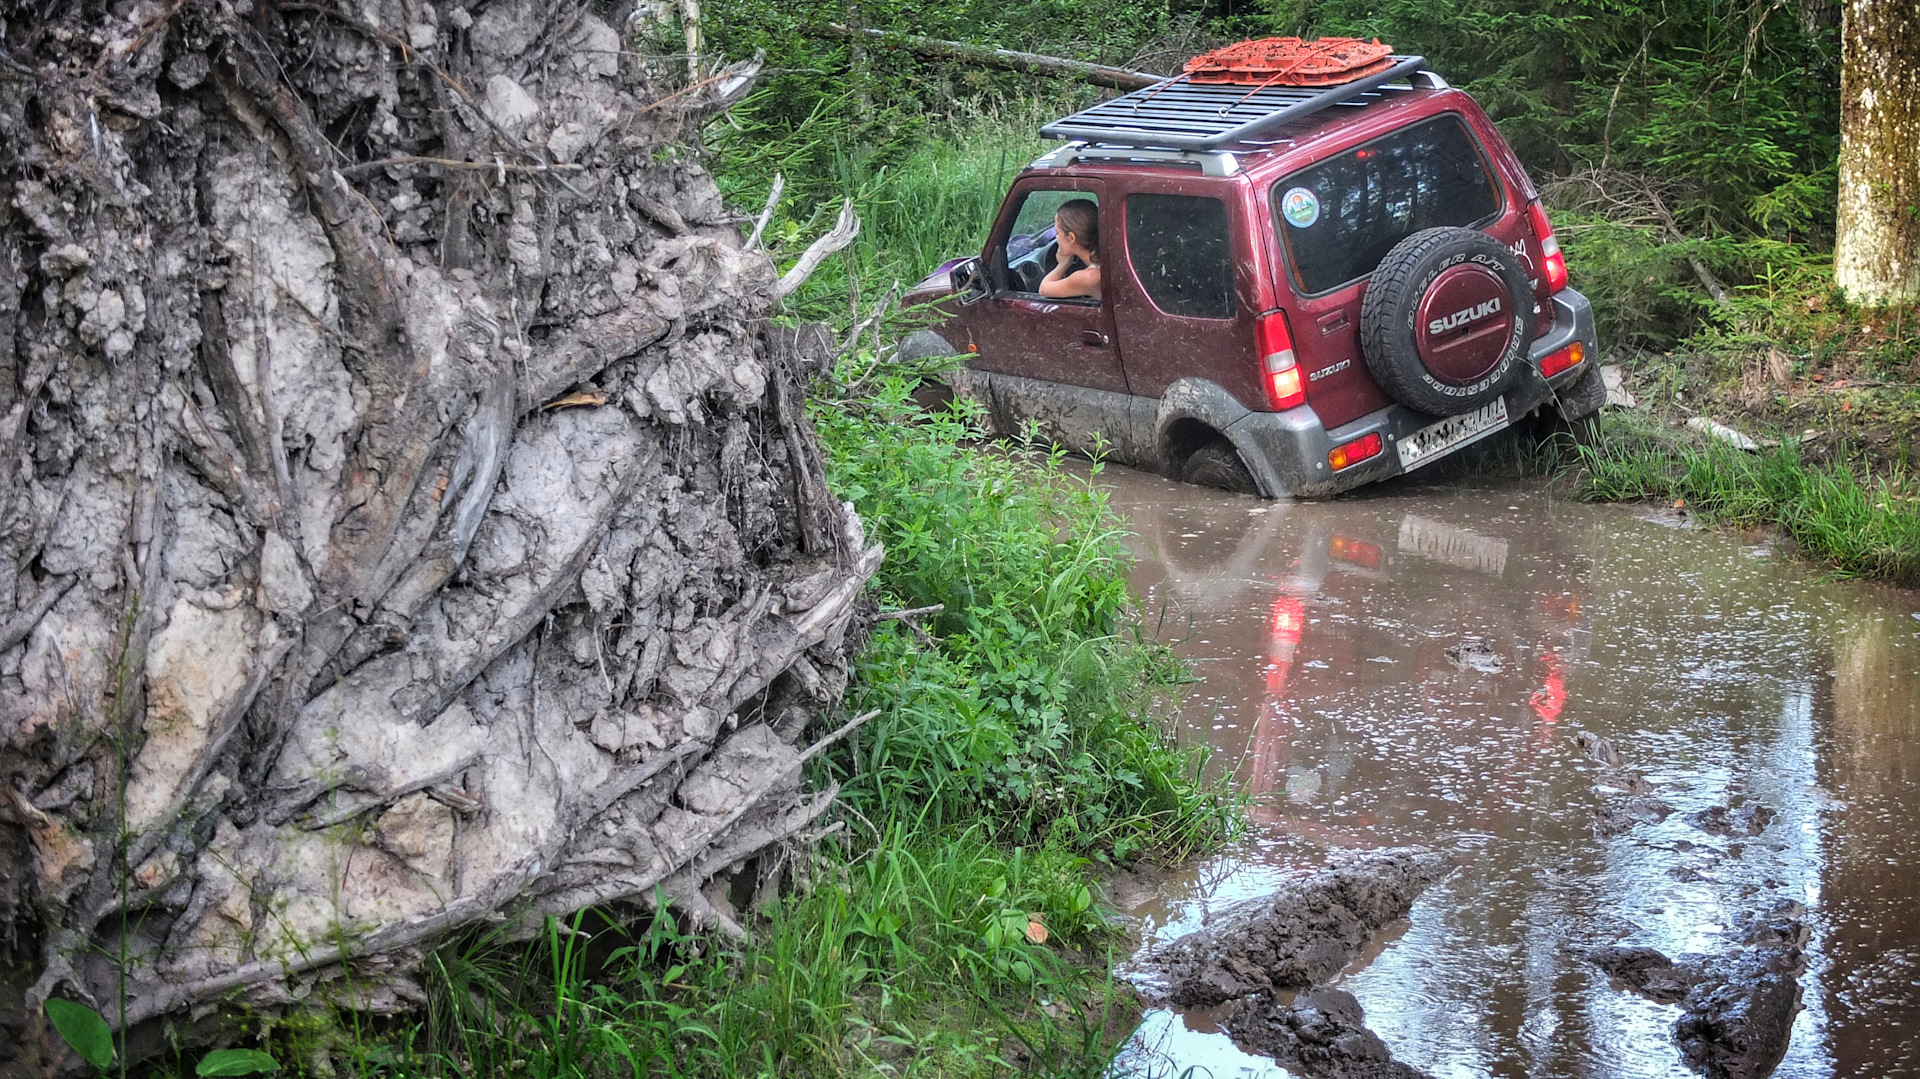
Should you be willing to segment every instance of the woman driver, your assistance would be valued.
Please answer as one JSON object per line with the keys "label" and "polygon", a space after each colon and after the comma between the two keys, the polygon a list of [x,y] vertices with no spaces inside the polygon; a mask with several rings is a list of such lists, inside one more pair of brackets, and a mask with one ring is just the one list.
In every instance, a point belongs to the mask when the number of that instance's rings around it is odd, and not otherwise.
{"label": "woman driver", "polygon": [[[1055,223],[1057,251],[1055,268],[1041,281],[1038,292],[1049,298],[1100,298],[1101,273],[1098,261],[1098,215],[1096,203],[1086,199],[1073,199],[1062,204],[1056,212]],[[1078,270],[1071,268],[1077,263],[1082,266]]]}

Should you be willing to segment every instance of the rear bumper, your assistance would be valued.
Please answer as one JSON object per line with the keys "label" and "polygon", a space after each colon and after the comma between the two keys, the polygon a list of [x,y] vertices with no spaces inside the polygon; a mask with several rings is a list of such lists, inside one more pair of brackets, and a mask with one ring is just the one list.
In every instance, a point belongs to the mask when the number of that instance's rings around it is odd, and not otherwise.
{"label": "rear bumper", "polygon": [[[1331,430],[1324,428],[1309,404],[1282,412],[1249,412],[1224,432],[1246,456],[1264,459],[1250,462],[1252,470],[1272,496],[1318,497],[1334,494],[1403,473],[1396,447],[1398,440],[1438,422],[1440,418],[1394,404]],[[1590,364],[1598,362],[1597,336],[1590,301],[1570,288],[1552,297],[1556,309],[1553,329],[1532,344],[1531,363],[1505,396],[1510,423],[1532,412],[1582,375]],[[1379,455],[1338,472],[1331,471],[1327,456],[1334,447],[1378,432],[1384,445]],[[1539,376],[1539,360],[1577,341],[1584,343],[1588,359],[1549,380]],[[1417,463],[1416,468],[1439,458]]]}

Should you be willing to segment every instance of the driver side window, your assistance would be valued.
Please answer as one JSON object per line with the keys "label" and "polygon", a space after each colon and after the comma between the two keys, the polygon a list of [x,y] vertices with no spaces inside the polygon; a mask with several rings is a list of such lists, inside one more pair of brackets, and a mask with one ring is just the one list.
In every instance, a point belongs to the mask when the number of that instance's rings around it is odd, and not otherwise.
{"label": "driver side window", "polygon": [[[1098,204],[1098,195],[1091,191],[1068,189],[1034,189],[1026,193],[1015,216],[1005,244],[993,256],[1004,271],[1002,278],[1010,292],[1038,297],[1040,281],[1056,266],[1055,214],[1064,203],[1078,198]],[[1054,302],[1097,304],[1098,299],[1065,299]]]}

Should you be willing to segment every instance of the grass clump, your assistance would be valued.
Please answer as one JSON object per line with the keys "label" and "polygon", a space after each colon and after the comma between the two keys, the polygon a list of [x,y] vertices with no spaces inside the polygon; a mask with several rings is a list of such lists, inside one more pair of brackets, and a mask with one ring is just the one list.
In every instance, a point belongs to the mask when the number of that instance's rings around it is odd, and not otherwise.
{"label": "grass clump", "polygon": [[862,408],[821,408],[816,415],[835,488],[851,499],[889,553],[876,582],[885,601],[903,608],[945,605],[927,636],[897,622],[881,626],[860,664],[856,708],[881,708],[849,770],[845,798],[864,812],[943,827],[978,821],[1000,843],[1048,843],[1105,861],[1125,863],[1144,850],[1178,857],[1218,840],[1232,820],[1221,793],[1198,785],[1199,757],[1169,749],[1148,714],[1151,688],[1182,676],[1169,651],[1128,629],[1127,553],[1103,489],[1062,469],[1062,456],[1001,455],[965,444],[978,433],[963,412],[915,413],[906,378],[894,377]]}
{"label": "grass clump", "polygon": [[666,914],[635,928],[595,913],[554,924],[533,947],[464,947],[437,956],[429,1022],[414,1031],[406,1050],[359,1054],[362,1074],[522,1075],[540,1079],[581,1079],[598,1076],[684,1076],[995,1075],[1021,1069],[1056,1075],[1096,1076],[1132,1025],[1131,1009],[1069,952],[1032,943],[1030,926],[1042,924],[1069,941],[1094,942],[1100,922],[1076,863],[1056,852],[1001,851],[972,829],[940,837],[890,827],[879,836],[869,857],[849,861],[827,856],[804,864],[814,886],[771,907],[751,943],[736,946],[684,934]]}
{"label": "grass clump", "polygon": [[1844,575],[1880,578],[1904,585],[1920,584],[1920,503],[1905,472],[1864,480],[1844,464],[1810,465],[1792,441],[1754,454],[1717,443],[1693,446],[1660,429],[1617,422],[1608,425],[1604,439],[1578,448],[1582,467],[1581,494],[1596,500],[1679,499],[1705,519],[1742,526],[1777,526],[1809,556],[1827,562]]}

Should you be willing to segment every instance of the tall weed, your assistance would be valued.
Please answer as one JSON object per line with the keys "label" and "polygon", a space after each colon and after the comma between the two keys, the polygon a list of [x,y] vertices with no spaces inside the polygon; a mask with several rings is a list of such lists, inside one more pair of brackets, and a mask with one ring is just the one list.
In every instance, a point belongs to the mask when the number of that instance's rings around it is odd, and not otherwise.
{"label": "tall weed", "polygon": [[[637,925],[593,914],[552,922],[530,947],[474,940],[447,947],[432,959],[430,1020],[421,1028],[347,1054],[363,1075],[521,1075],[544,1079],[599,1077],[829,1076],[886,1071],[907,1077],[1005,1074],[1011,1060],[1051,1044],[1077,1044],[1081,1070],[1096,1075],[1116,1050],[1128,1024],[1110,1029],[1099,1014],[1114,997],[1103,970],[1072,962],[1061,943],[1098,953],[1109,939],[1077,860],[1056,850],[999,849],[979,827],[954,830],[941,838],[896,825],[879,834],[869,857],[851,862],[829,857],[807,864],[807,889],[775,903],[749,943],[687,934],[665,913]],[[1067,1002],[1068,1007],[1040,1008],[1039,1001]]]}

